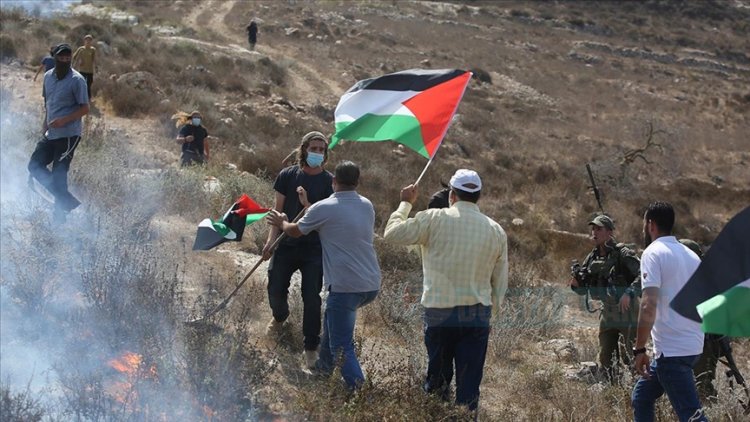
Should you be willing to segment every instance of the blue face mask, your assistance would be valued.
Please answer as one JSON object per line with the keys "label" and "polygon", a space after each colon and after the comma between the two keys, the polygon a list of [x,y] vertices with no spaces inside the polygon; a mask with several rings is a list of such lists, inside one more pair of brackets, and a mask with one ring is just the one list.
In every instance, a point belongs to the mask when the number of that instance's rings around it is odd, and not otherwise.
{"label": "blue face mask", "polygon": [[201,124],[201,118],[192,118],[192,125],[196,126],[200,126]]}
{"label": "blue face mask", "polygon": [[306,161],[309,167],[318,167],[323,163],[324,159],[324,154],[320,154],[311,152],[308,152],[307,155]]}

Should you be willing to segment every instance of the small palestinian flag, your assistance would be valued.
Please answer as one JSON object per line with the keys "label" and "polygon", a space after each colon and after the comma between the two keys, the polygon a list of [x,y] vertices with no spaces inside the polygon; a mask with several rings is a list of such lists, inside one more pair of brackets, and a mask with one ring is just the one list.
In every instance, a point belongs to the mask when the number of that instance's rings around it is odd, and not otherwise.
{"label": "small palestinian flag", "polygon": [[471,77],[471,72],[453,69],[433,70],[412,69],[358,82],[342,96],[335,111],[335,131],[329,147],[334,147],[340,140],[363,141],[361,142],[390,140],[403,144],[427,158],[432,158],[440,145]]}
{"label": "small palestinian flag", "polygon": [[750,337],[750,235],[750,206],[731,219],[720,233],[706,254],[700,265],[687,283],[670,304],[672,308],[685,317],[701,323],[703,331],[707,333],[727,335],[733,337]]}
{"label": "small palestinian flag", "polygon": [[225,214],[220,221],[215,221],[209,218],[205,219],[199,224],[193,248],[193,250],[209,250],[227,241],[241,241],[245,227],[263,218],[271,210],[260,206],[244,193],[232,206]]}

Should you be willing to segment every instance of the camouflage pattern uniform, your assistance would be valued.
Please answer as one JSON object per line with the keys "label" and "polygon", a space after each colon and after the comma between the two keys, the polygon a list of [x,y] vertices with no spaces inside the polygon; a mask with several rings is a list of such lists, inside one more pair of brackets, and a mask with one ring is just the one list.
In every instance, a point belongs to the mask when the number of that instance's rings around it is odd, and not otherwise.
{"label": "camouflage pattern uniform", "polygon": [[[592,298],[602,302],[599,332],[599,362],[606,371],[611,380],[615,381],[614,361],[613,356],[619,356],[625,365],[630,365],[630,357],[629,352],[633,347],[638,320],[640,288],[640,261],[635,252],[624,244],[609,240],[605,245],[606,252],[604,256],[599,255],[598,248],[594,248],[585,259],[581,266],[588,268],[590,273],[588,287],[572,287],[578,295],[585,295],[588,291]],[[631,299],[629,311],[624,313],[620,312],[619,305],[620,298],[625,294],[630,295]],[[624,349],[619,349],[619,340],[622,336]]]}
{"label": "camouflage pattern uniform", "polygon": [[[693,371],[696,378],[696,383],[701,402],[709,401],[716,398],[717,392],[713,384],[715,377],[718,360],[721,354],[721,347],[720,343],[723,336],[714,334],[706,334],[704,340],[703,352],[693,368]],[[703,259],[703,251],[698,243],[689,239],[681,239],[678,241],[693,251],[699,258]]]}

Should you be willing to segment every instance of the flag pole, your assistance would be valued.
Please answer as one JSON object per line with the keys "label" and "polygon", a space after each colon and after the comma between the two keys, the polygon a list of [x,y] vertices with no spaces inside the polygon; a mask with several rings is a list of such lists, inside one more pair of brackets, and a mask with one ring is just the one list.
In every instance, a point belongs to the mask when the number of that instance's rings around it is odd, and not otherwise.
{"label": "flag pole", "polygon": [[[185,322],[185,324],[196,324],[204,322],[206,319],[224,309],[228,305],[230,301],[260,265],[265,260],[261,257],[257,262],[241,281],[237,285],[233,291],[218,305],[213,308],[202,316]],[[272,244],[270,250],[273,252],[277,246],[287,235],[283,231],[275,240]],[[297,215],[291,223],[295,223],[299,221],[307,209],[305,206]]]}
{"label": "flag pole", "polygon": [[434,157],[434,154],[428,161],[418,178],[414,184],[415,186],[418,185],[422,178],[426,172],[428,168],[432,162]]}

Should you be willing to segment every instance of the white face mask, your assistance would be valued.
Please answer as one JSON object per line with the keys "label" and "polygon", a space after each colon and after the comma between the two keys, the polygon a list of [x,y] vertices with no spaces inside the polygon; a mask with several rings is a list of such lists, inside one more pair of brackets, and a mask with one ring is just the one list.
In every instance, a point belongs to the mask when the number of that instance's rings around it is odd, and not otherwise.
{"label": "white face mask", "polygon": [[201,118],[195,117],[193,118],[192,119],[192,124],[195,126],[200,126],[201,124]]}

